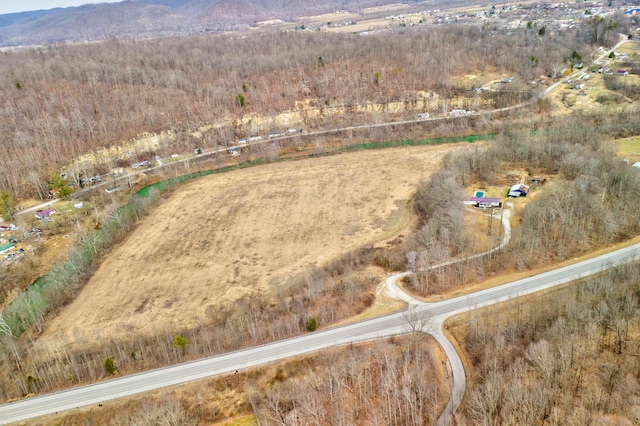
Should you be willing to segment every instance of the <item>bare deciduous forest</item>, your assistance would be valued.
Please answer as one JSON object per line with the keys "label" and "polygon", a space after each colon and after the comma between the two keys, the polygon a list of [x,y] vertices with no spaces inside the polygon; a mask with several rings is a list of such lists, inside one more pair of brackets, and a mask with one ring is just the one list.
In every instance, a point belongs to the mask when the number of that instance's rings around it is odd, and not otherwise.
{"label": "bare deciduous forest", "polygon": [[[385,424],[402,425],[434,424],[442,408],[442,401],[446,401],[446,379],[438,368],[439,361],[429,338],[421,334],[414,336],[405,336],[390,342],[377,342],[370,347],[350,347],[339,353],[329,352],[318,357],[323,361],[325,369],[291,377],[285,377],[265,392],[250,398],[257,419],[261,424],[274,425],[303,423],[308,424]],[[430,375],[420,374],[426,369],[433,371]]]}
{"label": "bare deciduous forest", "polygon": [[[564,260],[600,247],[625,240],[637,235],[640,230],[638,214],[640,210],[640,176],[617,157],[608,141],[613,135],[626,136],[638,132],[637,126],[630,116],[619,114],[611,122],[588,125],[594,117],[572,117],[580,126],[559,119],[534,135],[506,132],[500,135],[492,145],[485,148],[473,147],[462,153],[450,155],[444,162],[444,170],[418,189],[415,208],[421,219],[421,229],[407,242],[407,249],[416,251],[424,267],[436,264],[456,254],[472,243],[461,225],[463,206],[460,201],[463,187],[496,183],[501,169],[523,169],[533,176],[539,173],[556,176],[555,180],[549,183],[544,191],[529,201],[522,211],[519,223],[507,248],[492,256],[472,259],[432,270],[429,274],[416,274],[410,285],[424,295],[445,292],[457,287],[479,282],[502,271],[527,269]],[[437,203],[444,198],[447,203]]]}
{"label": "bare deciduous forest", "polygon": [[638,405],[638,374],[640,366],[636,352],[637,345],[639,272],[637,265],[609,270],[580,284],[534,297],[526,301],[517,299],[500,306],[470,314],[465,324],[457,323],[452,330],[463,346],[471,367],[470,375],[473,383],[467,397],[460,424],[561,424],[574,425],[597,424],[634,424],[640,420]]}
{"label": "bare deciduous forest", "polygon": [[[526,82],[559,72],[575,51],[586,57],[594,42],[612,42],[616,35],[602,27],[601,39],[593,40],[594,20],[561,34],[542,33],[534,27],[508,32],[492,28],[461,26],[369,36],[287,33],[240,38],[227,35],[138,41],[116,41],[76,46],[57,46],[5,53],[10,60],[1,63],[4,107],[0,112],[4,140],[0,188],[18,197],[45,197],[49,175],[77,156],[133,139],[142,132],[177,131],[174,145],[164,147],[165,153],[199,147],[190,133],[208,123],[226,122],[203,136],[207,147],[221,146],[248,134],[239,119],[252,114],[266,117],[300,108],[348,107],[373,103],[416,102],[423,91],[447,100],[480,96],[460,82],[469,72],[519,76],[509,90],[533,92]],[[558,261],[638,235],[639,177],[616,157],[607,142],[613,136],[637,135],[636,112],[607,117],[573,115],[570,119],[534,118],[502,131],[495,142],[447,157],[442,171],[419,187],[413,203],[418,222],[415,232],[400,245],[387,249],[366,248],[311,272],[274,297],[256,295],[210,313],[210,322],[197,329],[175,330],[166,325],[154,337],[104,342],[100,347],[56,348],[53,341],[49,354],[36,351],[37,330],[32,329],[22,339],[3,338],[0,398],[7,400],[133,372],[293,336],[362,312],[373,303],[375,282],[365,271],[370,264],[389,270],[405,268],[407,252],[423,253],[422,268],[460,254],[471,246],[470,232],[463,227],[462,191],[476,184],[494,184],[503,165],[555,176],[553,181],[523,208],[510,245],[499,253],[416,275],[409,286],[423,295],[443,293],[508,270],[521,270]],[[475,383],[465,404],[462,423],[534,423],[569,417],[576,424],[596,423],[610,416],[638,416],[624,395],[637,393],[630,330],[637,316],[636,271],[631,267],[612,271],[537,305],[521,305],[493,330],[492,317],[475,318],[457,331],[475,369]],[[433,422],[444,393],[441,380],[431,383],[423,373],[424,364],[437,365],[431,344],[420,336],[410,336],[397,347],[381,343],[371,352],[350,348],[326,370],[313,371],[297,381],[280,375],[262,392],[249,395],[252,411],[265,424],[287,424],[293,416],[301,416],[310,423],[420,424]],[[370,122],[371,116],[325,116],[320,118],[292,125],[312,129]],[[89,269],[77,272],[71,292],[62,294],[53,310],[60,309],[86,279]],[[123,414],[115,422],[152,421],[152,405],[130,416]],[[164,404],[183,421],[194,421],[172,400]],[[121,240],[144,215],[142,208],[118,235]],[[608,87],[635,96],[632,86],[610,83]],[[37,311],[36,329],[45,321],[45,313]],[[501,106],[495,98],[488,97],[491,107]],[[84,170],[87,175],[108,171]],[[103,252],[91,253],[98,261]],[[493,349],[505,349],[496,357]],[[502,52],[507,43],[511,54]]]}
{"label": "bare deciduous forest", "polygon": [[[264,425],[299,424],[348,424],[363,425],[379,423],[390,424],[433,424],[447,398],[448,388],[447,380],[441,368],[441,353],[430,337],[423,335],[412,335],[330,350],[257,369],[243,370],[231,375],[189,385],[176,389],[104,404],[102,409],[70,414],[63,417],[65,424],[111,424],[116,425],[168,423],[174,425],[209,424],[227,420],[227,424],[255,424],[245,419],[255,413],[255,419]],[[56,423],[61,415],[50,420]],[[430,371],[428,375],[420,373]]]}
{"label": "bare deciduous forest", "polygon": [[[484,29],[473,26],[454,26],[423,31],[408,31],[379,35],[342,35],[293,32],[240,37],[231,35],[166,38],[154,40],[114,40],[83,45],[61,45],[5,52],[0,68],[3,108],[0,112],[3,154],[0,165],[7,172],[1,175],[0,188],[20,198],[31,196],[43,198],[48,189],[48,175],[82,154],[125,142],[144,132],[177,131],[179,136],[169,151],[197,147],[187,132],[220,120],[228,123],[205,135],[206,147],[224,145],[242,135],[233,123],[245,115],[254,113],[264,117],[309,106],[320,110],[320,119],[291,125],[308,128],[336,126],[345,122],[357,124],[351,116],[322,117],[322,107],[364,105],[369,103],[414,102],[421,96],[419,92],[434,93],[447,101],[459,96],[477,96],[460,85],[460,77],[470,73],[488,73],[498,75],[517,75],[523,87],[530,80],[553,74],[565,66],[574,50],[587,52],[589,40],[583,31],[539,35],[536,29],[522,29],[515,34],[496,29]],[[108,170],[83,170],[87,176]],[[511,46],[509,56],[502,53],[505,45]],[[541,58],[532,65],[531,57]]]}

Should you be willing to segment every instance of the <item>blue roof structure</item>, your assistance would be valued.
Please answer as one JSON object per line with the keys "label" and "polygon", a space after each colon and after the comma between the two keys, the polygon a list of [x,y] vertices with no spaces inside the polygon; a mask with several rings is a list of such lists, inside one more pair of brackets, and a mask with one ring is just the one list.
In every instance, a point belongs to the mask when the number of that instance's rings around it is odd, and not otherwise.
{"label": "blue roof structure", "polygon": [[4,252],[9,250],[15,246],[15,244],[11,243],[7,243],[9,244],[1,245],[0,248],[0,253],[4,253]]}

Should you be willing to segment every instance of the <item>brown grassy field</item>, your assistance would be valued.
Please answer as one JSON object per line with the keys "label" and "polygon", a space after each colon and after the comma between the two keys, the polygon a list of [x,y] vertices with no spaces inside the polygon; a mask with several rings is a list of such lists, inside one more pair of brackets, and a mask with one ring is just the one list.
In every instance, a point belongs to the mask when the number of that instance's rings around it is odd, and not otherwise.
{"label": "brown grassy field", "polygon": [[252,292],[274,292],[290,278],[356,248],[382,240],[397,232],[408,223],[409,215],[403,213],[417,183],[437,169],[443,154],[468,144],[458,144],[436,147],[418,147],[361,152],[307,160],[284,162],[207,177],[185,185],[166,199],[104,262],[77,298],[48,324],[43,337],[57,342],[90,341],[112,335],[153,333],[156,326],[193,326],[206,319],[208,310],[214,310],[218,304],[234,300]]}
{"label": "brown grassy field", "polygon": [[621,158],[629,160],[631,164],[640,161],[640,137],[632,137],[620,139],[613,142],[613,144],[616,149],[618,154]]}

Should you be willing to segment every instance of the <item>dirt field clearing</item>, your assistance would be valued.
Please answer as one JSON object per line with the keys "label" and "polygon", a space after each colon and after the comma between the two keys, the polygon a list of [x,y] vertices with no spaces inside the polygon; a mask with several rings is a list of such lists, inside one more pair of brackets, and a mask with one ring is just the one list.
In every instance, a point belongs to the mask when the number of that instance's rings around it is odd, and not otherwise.
{"label": "dirt field clearing", "polygon": [[109,256],[76,299],[46,329],[43,337],[58,342],[86,341],[118,334],[150,333],[164,326],[192,326],[207,319],[207,310],[252,292],[272,291],[292,276],[358,247],[386,238],[399,228],[398,211],[404,209],[418,181],[429,176],[438,167],[443,154],[468,143],[433,147],[417,147],[360,152],[307,160],[284,162],[207,177],[185,185],[170,196]]}

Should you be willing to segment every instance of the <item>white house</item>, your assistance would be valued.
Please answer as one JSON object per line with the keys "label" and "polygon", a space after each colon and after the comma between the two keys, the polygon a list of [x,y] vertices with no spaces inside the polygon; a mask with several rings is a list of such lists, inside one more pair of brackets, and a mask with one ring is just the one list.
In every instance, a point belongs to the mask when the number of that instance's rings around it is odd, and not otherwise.
{"label": "white house", "polygon": [[526,196],[529,190],[529,186],[522,184],[516,184],[511,187],[509,191],[508,196],[513,198],[516,197],[521,197]]}

